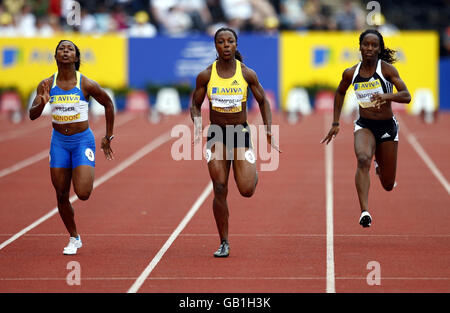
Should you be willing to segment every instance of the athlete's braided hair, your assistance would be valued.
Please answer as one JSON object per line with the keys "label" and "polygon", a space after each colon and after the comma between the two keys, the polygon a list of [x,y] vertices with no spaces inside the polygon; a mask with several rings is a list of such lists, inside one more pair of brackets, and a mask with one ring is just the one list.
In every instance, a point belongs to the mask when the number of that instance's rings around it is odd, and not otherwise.
{"label": "athlete's braided hair", "polygon": [[[214,36],[214,41],[215,43],[218,36],[220,32],[228,31],[232,33],[234,36],[237,44],[238,37],[236,33],[232,28],[226,27],[222,27],[217,30]],[[240,61],[243,62],[243,58],[240,52],[236,48],[235,54],[235,58]]]}
{"label": "athlete's braided hair", "polygon": [[380,48],[379,59],[386,61],[388,63],[392,64],[399,60],[395,59],[395,55],[396,51],[390,49],[385,47],[385,45],[383,37],[380,32],[379,32],[375,29],[368,29],[361,33],[359,38],[359,42],[360,46],[364,38],[367,34],[374,34],[378,37],[380,45]]}
{"label": "athlete's braided hair", "polygon": [[78,60],[79,61],[75,62],[75,67],[77,71],[79,70],[80,66],[80,52],[79,48],[71,41],[69,40],[61,40],[56,47],[55,52],[55,56],[56,58],[57,51],[59,47],[62,42],[67,41],[73,44],[75,48],[76,54],[77,58],[78,56]]}

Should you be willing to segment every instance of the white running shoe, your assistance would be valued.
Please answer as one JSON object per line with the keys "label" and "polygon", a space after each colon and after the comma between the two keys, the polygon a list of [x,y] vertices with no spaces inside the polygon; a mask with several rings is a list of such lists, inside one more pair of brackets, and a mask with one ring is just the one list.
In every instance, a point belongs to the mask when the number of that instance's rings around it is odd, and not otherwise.
{"label": "white running shoe", "polygon": [[79,234],[77,238],[71,236],[68,244],[64,249],[63,252],[64,255],[75,255],[77,251],[77,249],[81,248],[82,246],[81,236]]}
{"label": "white running shoe", "polygon": [[361,214],[359,221],[359,224],[363,227],[369,227],[371,226],[372,218],[368,211],[363,211]]}
{"label": "white running shoe", "polygon": [[375,159],[374,160],[374,164],[376,175],[379,175],[379,166]]}

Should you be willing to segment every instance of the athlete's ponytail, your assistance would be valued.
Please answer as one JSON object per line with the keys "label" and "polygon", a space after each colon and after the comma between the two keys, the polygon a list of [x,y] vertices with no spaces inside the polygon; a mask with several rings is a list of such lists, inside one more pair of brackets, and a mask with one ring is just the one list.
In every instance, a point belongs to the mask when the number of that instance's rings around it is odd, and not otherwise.
{"label": "athlete's ponytail", "polygon": [[79,70],[80,66],[80,51],[79,49],[72,41],[68,40],[61,40],[56,47],[55,52],[55,56],[56,58],[57,51],[59,47],[62,42],[67,41],[73,44],[74,47],[76,52],[76,56],[78,57],[78,61],[76,62],[75,63],[75,67],[77,71]]}
{"label": "athlete's ponytail", "polygon": [[383,37],[377,30],[373,29],[368,29],[364,31],[364,32],[360,34],[359,41],[360,46],[364,38],[367,34],[374,34],[378,37],[380,45],[380,48],[379,59],[383,60],[388,63],[392,64],[396,62],[397,60],[395,56],[396,51],[390,49],[385,47],[385,45]]}
{"label": "athlete's ponytail", "polygon": [[[226,27],[222,27],[217,30],[214,36],[214,42],[216,41],[218,34],[224,31],[228,31],[232,33],[234,36],[237,44],[238,37],[236,33],[232,28]],[[235,54],[235,59],[240,60],[238,61],[243,62],[243,57],[239,50],[236,49]]]}

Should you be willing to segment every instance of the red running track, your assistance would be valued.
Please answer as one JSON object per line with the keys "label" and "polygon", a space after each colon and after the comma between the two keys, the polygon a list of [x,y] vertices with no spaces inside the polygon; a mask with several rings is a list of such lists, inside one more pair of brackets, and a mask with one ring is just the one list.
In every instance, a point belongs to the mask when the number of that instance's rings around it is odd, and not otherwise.
{"label": "red running track", "polygon": [[[96,187],[89,201],[73,201],[77,223],[84,245],[75,256],[64,256],[61,251],[69,239],[57,213],[22,234],[18,233],[55,208],[56,200],[50,180],[47,157],[43,157],[18,170],[6,172],[16,164],[48,149],[51,133],[49,120],[26,121],[18,125],[2,121],[0,137],[0,173],[8,173],[0,177],[0,292],[142,292],[146,293],[249,292],[261,293],[354,292],[450,292],[450,234],[447,226],[450,219],[450,195],[444,184],[450,180],[450,140],[446,135],[450,130],[450,114],[441,114],[435,124],[429,125],[412,116],[401,115],[397,187],[391,192],[384,191],[372,170],[371,175],[370,208],[374,220],[371,228],[363,229],[358,225],[359,209],[354,185],[355,159],[353,152],[352,124],[343,122],[340,133],[328,150],[320,142],[329,126],[329,115],[316,114],[303,118],[300,123],[290,126],[281,115],[274,114],[273,124],[280,125],[280,146],[283,151],[276,171],[260,171],[256,194],[250,199],[240,197],[231,172],[229,184],[230,236],[231,253],[228,259],[214,259],[212,253],[217,249],[219,242],[211,207],[212,201],[206,164],[203,160],[175,161],[171,156],[171,146],[178,139],[170,137],[171,128],[180,124],[191,125],[188,115],[166,117],[158,124],[149,124],[146,117],[118,114],[113,145],[115,160],[111,162],[104,160],[98,140],[104,131],[104,120],[91,122],[97,141]],[[331,226],[327,214],[326,153],[332,153],[332,178]],[[66,268],[70,261],[77,261],[81,267],[81,285],[69,285],[65,279],[71,270]],[[378,263],[380,271],[380,285],[369,285],[367,278],[372,269],[367,267],[371,260]],[[444,179],[443,183],[438,179],[414,147],[419,144]],[[190,219],[185,216],[197,200],[198,208]],[[261,125],[259,116],[249,116],[249,121]],[[258,160],[259,168],[268,161]],[[205,189],[205,198],[198,201]],[[182,221],[186,222],[185,228],[179,226]]]}

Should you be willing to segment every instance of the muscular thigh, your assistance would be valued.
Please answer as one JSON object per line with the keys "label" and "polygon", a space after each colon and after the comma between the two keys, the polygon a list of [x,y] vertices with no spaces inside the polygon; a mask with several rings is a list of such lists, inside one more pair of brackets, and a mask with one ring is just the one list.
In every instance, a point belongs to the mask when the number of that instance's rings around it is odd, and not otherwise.
{"label": "muscular thigh", "polygon": [[253,150],[250,148],[246,148],[242,147],[240,148],[236,148],[234,152],[233,171],[235,179],[237,184],[242,187],[247,186],[249,187],[254,186],[256,178],[257,173],[256,172],[256,159]]}
{"label": "muscular thigh", "polygon": [[93,185],[95,173],[94,167],[86,165],[81,165],[75,168],[74,168],[72,173],[74,189],[77,191],[89,191],[89,192],[93,189]]}
{"label": "muscular thigh", "polygon": [[53,185],[55,189],[58,194],[69,193],[70,191],[70,187],[72,176],[72,169],[70,168],[50,168],[51,180]]}
{"label": "muscular thigh", "polygon": [[363,156],[370,157],[370,158],[374,155],[375,151],[376,144],[374,136],[370,130],[366,128],[362,128],[354,132],[354,148],[356,156]]}
{"label": "muscular thigh", "polygon": [[397,160],[398,142],[396,141],[385,141],[377,145],[375,154],[377,162],[379,166],[381,175],[387,178],[391,177],[395,177],[396,171]]}
{"label": "muscular thigh", "polygon": [[226,150],[224,145],[220,142],[216,142],[210,149],[210,155],[207,159],[208,163],[208,167],[209,173],[213,183],[220,183],[226,185],[228,181],[229,172],[231,164],[231,160],[228,160]]}

